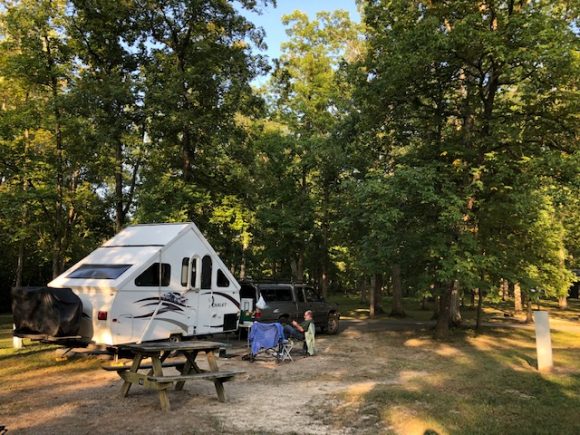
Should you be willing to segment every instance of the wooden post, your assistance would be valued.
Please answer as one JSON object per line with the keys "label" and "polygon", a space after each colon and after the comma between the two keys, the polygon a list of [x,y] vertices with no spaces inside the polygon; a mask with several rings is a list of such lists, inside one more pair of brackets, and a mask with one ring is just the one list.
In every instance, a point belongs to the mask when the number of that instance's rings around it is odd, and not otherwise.
{"label": "wooden post", "polygon": [[[14,336],[13,337],[13,348],[16,349],[21,349],[23,346],[23,342],[22,338]],[[15,325],[13,325],[13,330],[15,330]]]}
{"label": "wooden post", "polygon": [[544,311],[534,311],[535,328],[536,336],[537,359],[538,369],[541,372],[550,372],[553,367],[552,348],[550,332],[548,312]]}

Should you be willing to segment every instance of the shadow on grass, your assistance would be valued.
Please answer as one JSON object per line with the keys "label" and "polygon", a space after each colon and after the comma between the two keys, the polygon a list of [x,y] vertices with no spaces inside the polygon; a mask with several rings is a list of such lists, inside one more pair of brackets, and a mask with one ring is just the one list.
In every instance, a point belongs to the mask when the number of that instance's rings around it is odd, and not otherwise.
{"label": "shadow on grass", "polygon": [[0,361],[14,359],[27,358],[38,354],[42,354],[50,351],[54,351],[56,348],[55,346],[48,348],[43,345],[31,345],[31,346],[16,350],[12,350],[8,351],[5,355],[0,355]]}

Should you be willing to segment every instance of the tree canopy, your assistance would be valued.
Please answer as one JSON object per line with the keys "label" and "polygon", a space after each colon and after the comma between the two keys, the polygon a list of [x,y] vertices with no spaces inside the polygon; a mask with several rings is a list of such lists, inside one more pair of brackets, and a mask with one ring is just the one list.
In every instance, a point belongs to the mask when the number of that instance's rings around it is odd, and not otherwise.
{"label": "tree canopy", "polygon": [[[241,11],[268,11],[274,1],[165,0],[153,2],[137,0],[4,0],[0,9],[0,212],[3,287],[0,294],[7,301],[9,286],[46,283],[129,223],[195,221],[237,276],[276,277],[318,283],[324,294],[371,288],[371,300],[380,289],[389,289],[395,298],[393,314],[404,315],[401,294],[435,297],[439,301],[437,335],[445,337],[461,294],[491,295],[505,282],[521,287],[528,302],[539,296],[564,298],[579,266],[580,164],[578,153],[578,10],[573,2],[367,0],[359,2],[362,23],[353,22],[345,11],[322,12],[311,18],[299,10],[282,18],[288,37],[272,67],[262,53],[265,35]],[[271,74],[261,88],[254,85],[256,77]]]}

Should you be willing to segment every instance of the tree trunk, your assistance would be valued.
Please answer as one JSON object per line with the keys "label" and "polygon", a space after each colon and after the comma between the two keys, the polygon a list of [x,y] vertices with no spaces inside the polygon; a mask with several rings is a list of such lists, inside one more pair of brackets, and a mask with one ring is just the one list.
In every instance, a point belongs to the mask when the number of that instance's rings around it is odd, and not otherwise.
{"label": "tree trunk", "polygon": [[439,296],[435,296],[434,299],[433,313],[431,319],[432,320],[437,320],[439,317],[440,313],[441,301],[441,297]]}
{"label": "tree trunk", "polygon": [[480,292],[479,291],[479,289],[472,289],[470,293],[470,307],[471,309],[475,308],[475,301],[476,293]]}
{"label": "tree trunk", "polygon": [[507,280],[503,279],[500,282],[500,290],[502,297],[502,301],[506,301],[509,294],[509,283]]}
{"label": "tree trunk", "polygon": [[239,273],[240,280],[241,280],[245,279],[246,275],[246,255],[245,251],[246,251],[243,247],[242,252],[242,256],[240,266],[240,275]]}
{"label": "tree trunk", "polygon": [[22,287],[22,278],[24,262],[24,252],[25,242],[22,238],[19,242],[18,252],[17,265],[15,273],[14,287]]}
{"label": "tree trunk", "polygon": [[451,292],[450,299],[450,326],[454,326],[456,327],[461,325],[462,321],[460,310],[459,284],[459,283],[456,279]]}
{"label": "tree trunk", "polygon": [[297,254],[297,257],[291,260],[291,267],[294,281],[300,283],[304,282],[304,254],[301,252]]}
{"label": "tree trunk", "polygon": [[526,316],[525,323],[531,323],[533,322],[532,309],[532,302],[530,297],[528,296],[530,295],[526,295],[525,299],[526,301]]}
{"label": "tree trunk", "polygon": [[400,264],[396,264],[392,266],[392,299],[393,301],[390,316],[397,317],[406,317],[402,302],[402,293],[400,271]]}
{"label": "tree trunk", "polygon": [[116,233],[120,232],[123,228],[125,220],[123,194],[123,147],[120,142],[116,144],[115,151],[115,229]]}
{"label": "tree trunk", "polygon": [[515,283],[513,284],[514,292],[514,309],[516,313],[521,313],[522,311],[522,299],[521,288],[519,283]]}
{"label": "tree trunk", "polygon": [[476,325],[476,330],[479,331],[481,326],[481,322],[482,306],[484,296],[483,292],[481,288],[479,288],[478,291],[478,304],[477,308]]}
{"label": "tree trunk", "polygon": [[55,167],[56,177],[56,193],[54,205],[53,235],[52,246],[52,276],[55,278],[62,273],[64,264],[63,257],[64,257],[62,240],[63,234],[64,181],[64,154],[62,132],[62,124],[59,97],[59,85],[57,76],[55,72],[55,60],[52,55],[52,49],[50,40],[48,34],[43,34],[43,47],[46,53],[46,59],[49,78],[49,84],[51,92],[54,118],[54,132],[56,155]]}
{"label": "tree trunk", "polygon": [[[15,274],[14,287],[22,287],[22,279],[24,267],[25,239],[21,238],[19,241],[17,263]],[[27,128],[24,132],[25,143],[24,144],[24,163],[22,169],[24,176],[22,183],[22,189],[26,199],[26,194],[28,191],[28,152],[30,145],[30,138],[29,131]],[[21,223],[25,228],[28,224],[28,206],[26,200],[22,205],[22,218]],[[26,100],[28,103],[28,93],[26,96]]]}
{"label": "tree trunk", "polygon": [[566,309],[568,306],[567,301],[567,297],[565,296],[560,296],[558,299],[558,308],[561,309]]}
{"label": "tree trunk", "polygon": [[322,294],[325,299],[328,295],[329,279],[329,229],[330,225],[329,220],[329,214],[328,210],[330,193],[329,192],[328,186],[325,185],[323,191],[323,197],[322,206],[323,210],[322,223],[322,259],[321,264],[322,268],[321,279],[321,286]]}
{"label": "tree trunk", "polygon": [[451,294],[455,286],[455,282],[453,282],[448,284],[446,288],[444,288],[440,298],[439,309],[439,314],[435,328],[434,337],[437,339],[444,339],[448,337],[449,333],[450,312]]}
{"label": "tree trunk", "polygon": [[375,318],[376,313],[377,299],[377,290],[376,286],[377,286],[376,274],[372,274],[370,280],[370,292],[369,311],[370,319]]}
{"label": "tree trunk", "polygon": [[360,301],[361,303],[366,304],[368,301],[368,289],[366,283],[366,279],[362,279],[357,281],[358,291],[359,289]]}

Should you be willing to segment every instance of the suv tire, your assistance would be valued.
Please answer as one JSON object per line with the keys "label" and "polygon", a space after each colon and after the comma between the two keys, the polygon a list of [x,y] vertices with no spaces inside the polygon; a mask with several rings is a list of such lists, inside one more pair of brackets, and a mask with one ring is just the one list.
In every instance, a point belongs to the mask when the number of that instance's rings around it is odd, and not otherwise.
{"label": "suv tire", "polygon": [[338,333],[339,327],[339,320],[338,316],[334,313],[330,313],[328,317],[327,325],[325,329],[327,334],[334,335]]}

